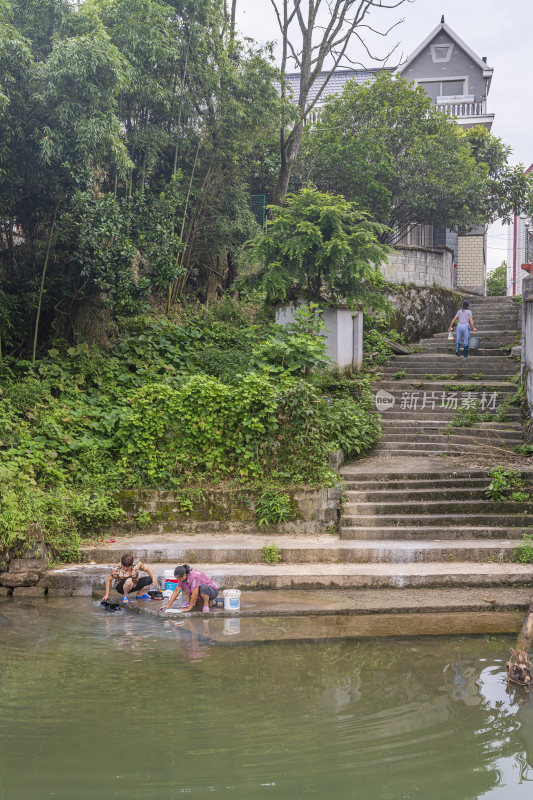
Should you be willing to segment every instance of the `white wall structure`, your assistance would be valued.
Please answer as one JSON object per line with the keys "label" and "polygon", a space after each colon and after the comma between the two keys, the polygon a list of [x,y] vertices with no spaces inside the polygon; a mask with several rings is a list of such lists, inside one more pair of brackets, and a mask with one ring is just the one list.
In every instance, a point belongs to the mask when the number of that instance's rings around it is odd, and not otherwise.
{"label": "white wall structure", "polygon": [[525,272],[522,279],[522,350],[521,357],[522,379],[524,383],[531,416],[533,416],[533,277],[527,276]]}
{"label": "white wall structure", "polygon": [[[352,310],[342,306],[324,307],[322,316],[326,331],[324,336],[327,349],[327,356],[332,360],[331,368],[343,371],[357,371],[362,367],[363,345],[363,312]],[[277,324],[282,326],[296,321],[295,312],[300,304],[283,307],[277,310],[275,319]]]}
{"label": "white wall structure", "polygon": [[[533,257],[532,239],[533,237],[532,228],[530,219],[523,214],[519,217],[515,216],[513,223],[509,226],[508,237],[507,280],[507,295],[518,295],[522,294],[522,283],[527,273],[521,269],[521,265],[527,261],[528,254],[530,261]],[[528,224],[530,241],[529,254],[527,253],[526,240],[527,229]]]}

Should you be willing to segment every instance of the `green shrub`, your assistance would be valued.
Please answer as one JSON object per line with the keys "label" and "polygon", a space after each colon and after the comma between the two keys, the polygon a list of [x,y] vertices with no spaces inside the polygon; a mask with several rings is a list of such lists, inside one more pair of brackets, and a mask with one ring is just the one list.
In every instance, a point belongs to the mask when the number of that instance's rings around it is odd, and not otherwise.
{"label": "green shrub", "polygon": [[287,494],[278,489],[266,489],[261,494],[257,500],[255,514],[258,526],[266,525],[270,526],[283,523],[289,520],[293,514],[292,513],[291,499]]}
{"label": "green shrub", "polygon": [[492,479],[490,484],[483,490],[486,496],[495,501],[503,501],[508,497],[510,489],[519,489],[523,487],[524,483],[519,471],[511,468],[506,469],[501,466],[492,468],[489,472],[489,475]]}
{"label": "green shrub", "polygon": [[510,500],[517,502],[528,502],[530,498],[529,492],[519,491],[515,491],[510,494]]}
{"label": "green shrub", "polygon": [[371,396],[356,404],[352,401],[341,399],[322,399],[318,405],[318,413],[323,427],[332,450],[342,449],[348,457],[354,456],[372,448],[378,442],[382,432],[380,420],[378,416],[370,412]]}
{"label": "green shrub", "polygon": [[529,444],[524,444],[515,446],[514,451],[518,454],[527,457],[531,457],[533,454],[533,445]]}
{"label": "green shrub", "polygon": [[262,551],[262,558],[265,563],[272,565],[277,565],[281,560],[281,549],[278,545],[274,543],[270,543],[266,542],[263,546]]}
{"label": "green shrub", "polygon": [[527,563],[525,564],[533,563],[533,537],[529,534],[524,534],[520,545],[513,549],[513,561],[520,563]]}
{"label": "green shrub", "polygon": [[328,452],[342,447],[349,455],[362,452],[378,441],[380,426],[372,410],[367,378],[336,375],[324,370],[324,342],[319,333],[320,322],[312,308],[304,310],[293,327],[280,328],[263,319],[256,309],[247,306],[246,312],[228,300],[206,311],[185,313],[181,323],[145,316],[119,321],[120,334],[106,353],[85,343],[70,347],[58,341],[36,365],[4,358],[0,363],[0,546],[25,547],[29,525],[39,523],[55,556],[67,559],[77,558],[81,540],[122,517],[116,498],[121,490],[142,487],[180,490],[180,508],[187,513],[198,499],[190,494],[200,485],[229,481],[249,486],[294,484],[331,485],[337,479],[328,466]]}

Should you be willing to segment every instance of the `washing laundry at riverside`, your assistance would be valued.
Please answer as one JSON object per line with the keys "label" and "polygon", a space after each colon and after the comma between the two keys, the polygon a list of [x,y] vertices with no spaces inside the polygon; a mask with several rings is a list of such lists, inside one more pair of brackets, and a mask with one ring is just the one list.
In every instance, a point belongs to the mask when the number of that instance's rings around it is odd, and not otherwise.
{"label": "washing laundry at riverside", "polygon": [[[223,598],[219,598],[219,587],[210,577],[200,570],[192,568],[187,564],[177,566],[173,571],[172,576],[166,574],[163,580],[163,591],[158,587],[158,583],[151,568],[129,553],[123,555],[120,562],[112,569],[107,578],[105,593],[101,600],[101,606],[107,610],[115,610],[109,602],[111,587],[122,597],[122,605],[128,605],[130,601],[128,595],[134,595],[135,600],[144,601],[167,599],[159,610],[183,613],[193,611],[198,606],[205,615],[210,612],[211,607],[223,605],[226,610],[240,610],[240,590],[225,590]],[[142,571],[147,575],[141,576]]]}

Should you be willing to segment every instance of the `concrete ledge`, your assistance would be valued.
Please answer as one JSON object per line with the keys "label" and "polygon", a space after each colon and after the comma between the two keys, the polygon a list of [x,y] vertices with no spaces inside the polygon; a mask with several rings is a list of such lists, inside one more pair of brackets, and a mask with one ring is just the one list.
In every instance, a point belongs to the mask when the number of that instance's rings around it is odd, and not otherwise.
{"label": "concrete ledge", "polygon": [[[533,582],[533,565],[514,564],[459,562],[455,563],[430,562],[426,563],[377,563],[347,564],[281,564],[274,566],[263,564],[202,564],[202,570],[207,574],[222,588],[238,588],[242,590],[273,589],[277,590],[402,589],[453,587],[530,587]],[[72,590],[72,596],[81,595],[90,596],[95,589],[102,591],[111,565],[74,565],[49,571],[42,584],[53,589],[59,588]],[[153,565],[154,576],[161,581],[165,571],[173,569],[175,563]]]}

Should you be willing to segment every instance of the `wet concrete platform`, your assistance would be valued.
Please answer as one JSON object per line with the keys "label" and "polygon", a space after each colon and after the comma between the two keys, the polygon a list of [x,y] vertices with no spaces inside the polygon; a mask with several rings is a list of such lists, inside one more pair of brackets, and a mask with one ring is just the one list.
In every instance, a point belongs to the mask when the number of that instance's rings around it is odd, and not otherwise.
{"label": "wet concrete platform", "polygon": [[[209,616],[213,618],[229,618],[237,615],[241,618],[301,616],[331,616],[390,615],[395,617],[401,614],[435,614],[472,613],[494,611],[499,613],[519,611],[521,616],[529,606],[532,593],[531,588],[515,587],[492,590],[488,588],[439,589],[379,590],[340,590],[336,591],[282,590],[242,591],[241,596],[241,608],[238,613],[212,607]],[[130,608],[163,617],[176,616],[188,617],[205,616],[198,605],[198,610],[182,614],[175,609],[172,613],[159,611],[162,601],[138,601],[131,599]],[[110,599],[117,601],[121,597],[112,591]],[[94,591],[93,596],[98,599],[102,593]]]}
{"label": "wet concrete platform", "polygon": [[160,614],[155,609],[131,604],[131,612],[152,615],[162,620],[162,624],[177,631],[209,639],[212,644],[258,643],[262,642],[380,637],[399,637],[437,635],[514,634],[520,630],[524,616],[522,611],[506,612],[399,614],[347,615],[321,615],[244,617],[240,614],[229,614],[222,618],[216,614],[203,615],[199,613],[183,614]]}

